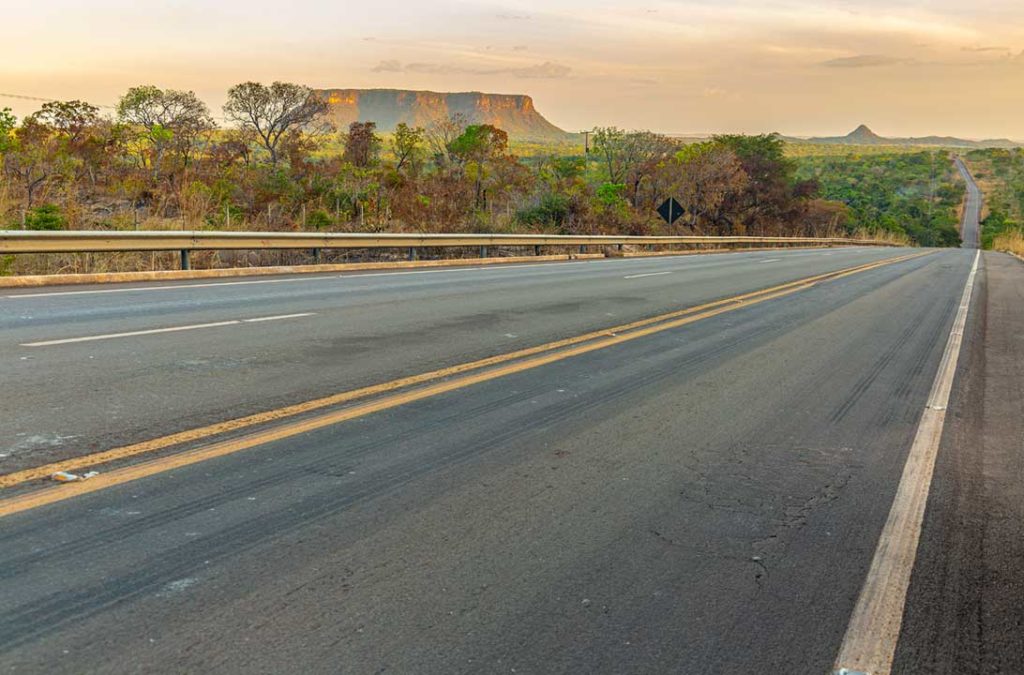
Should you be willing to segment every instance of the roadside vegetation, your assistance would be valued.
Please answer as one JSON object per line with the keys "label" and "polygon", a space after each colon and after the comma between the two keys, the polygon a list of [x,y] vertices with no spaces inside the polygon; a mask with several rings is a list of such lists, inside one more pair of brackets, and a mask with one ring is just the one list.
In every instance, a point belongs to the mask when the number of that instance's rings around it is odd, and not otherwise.
{"label": "roadside vegetation", "polygon": [[1024,150],[986,149],[970,151],[964,158],[985,196],[981,235],[983,248],[1011,251],[1024,256]]}
{"label": "roadside vegetation", "polygon": [[[599,128],[590,133],[590,154],[569,142],[555,145],[511,141],[503,130],[452,116],[415,128],[401,125],[391,134],[379,134],[373,122],[360,122],[339,130],[327,124],[327,104],[306,86],[249,83],[232,86],[218,126],[210,109],[191,92],[140,86],[127,91],[111,115],[82,101],[50,102],[24,120],[0,110],[0,227],[11,229],[183,229],[438,232],[530,232],[616,234],[720,234],[885,236],[894,241],[936,245],[955,245],[955,205],[960,197],[944,152],[809,155],[804,148],[795,151],[775,135],[724,135],[692,143],[649,132]],[[91,255],[12,256],[0,261],[0,274],[173,266],[174,256],[153,254]],[[193,259],[197,266],[301,262],[302,253],[211,253]],[[656,215],[657,205],[672,195],[687,209],[684,217],[669,227]],[[328,259],[343,259],[349,253],[337,252]]]}
{"label": "roadside vegetation", "polygon": [[852,149],[846,145],[846,153],[834,152],[819,155],[801,154],[797,179],[817,182],[822,197],[846,204],[850,227],[873,231],[883,231],[905,236],[914,243],[924,246],[959,246],[959,207],[964,198],[965,188],[953,164],[950,152],[945,150],[886,151],[864,152],[859,147]]}

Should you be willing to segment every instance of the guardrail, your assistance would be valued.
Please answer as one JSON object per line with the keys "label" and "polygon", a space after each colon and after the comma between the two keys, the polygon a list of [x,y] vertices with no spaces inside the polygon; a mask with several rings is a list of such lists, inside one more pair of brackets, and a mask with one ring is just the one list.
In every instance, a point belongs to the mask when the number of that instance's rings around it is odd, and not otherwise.
{"label": "guardrail", "polygon": [[322,249],[342,249],[385,248],[408,249],[410,259],[415,259],[418,248],[479,247],[484,258],[488,247],[503,246],[534,247],[537,253],[541,247],[580,247],[581,252],[588,246],[616,246],[620,249],[625,245],[658,246],[685,245],[729,245],[828,246],[851,245],[888,246],[892,243],[877,240],[828,237],[685,236],[625,236],[525,234],[439,234],[361,233],[257,232],[179,231],[44,231],[0,230],[0,254],[153,251],[181,251],[182,269],[189,269],[189,251],[209,250],[310,249],[317,260]]}

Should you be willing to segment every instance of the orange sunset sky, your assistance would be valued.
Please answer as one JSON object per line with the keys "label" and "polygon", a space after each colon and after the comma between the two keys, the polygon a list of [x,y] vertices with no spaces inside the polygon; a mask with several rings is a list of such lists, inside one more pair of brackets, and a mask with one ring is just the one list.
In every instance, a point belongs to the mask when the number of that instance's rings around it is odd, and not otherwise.
{"label": "orange sunset sky", "polygon": [[[604,124],[671,132],[780,132],[790,134],[839,134],[863,122],[884,135],[952,134],[968,137],[1024,137],[1024,4],[1018,0],[929,0],[650,1],[519,0],[511,2],[477,0],[341,2],[196,1],[50,0],[15,4],[3,10],[8,29],[0,80],[0,93],[113,104],[127,87],[144,83],[196,91],[218,113],[228,86],[243,80],[289,80],[317,87],[378,87],[530,94],[551,122],[573,131]],[[7,97],[0,102],[22,116],[33,111],[39,103]]]}

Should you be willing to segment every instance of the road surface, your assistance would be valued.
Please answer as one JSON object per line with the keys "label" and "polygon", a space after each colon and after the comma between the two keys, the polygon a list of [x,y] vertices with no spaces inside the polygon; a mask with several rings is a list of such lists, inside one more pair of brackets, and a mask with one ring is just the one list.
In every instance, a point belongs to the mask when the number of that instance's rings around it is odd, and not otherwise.
{"label": "road surface", "polygon": [[[279,278],[257,283],[184,283],[7,292],[0,300],[3,468],[11,472],[436,370],[443,374],[409,388],[376,391],[363,409],[348,401],[309,409],[292,418],[235,430],[202,461],[175,462],[211,448],[226,436],[209,436],[104,468],[95,483],[15,485],[0,506],[0,667],[15,672],[647,673],[830,672],[842,646],[934,383],[976,255],[971,250],[833,249],[598,261],[505,268]],[[985,254],[978,268],[958,366],[893,665],[897,672],[1010,672],[1021,668],[1022,493],[1023,267],[1006,256]],[[459,365],[565,339],[572,343],[464,373]],[[3,506],[40,490],[57,499],[15,512]],[[859,271],[805,285],[790,282],[852,268]],[[54,492],[93,484],[100,488],[67,499]],[[619,327],[574,344],[574,336]],[[657,315],[659,323],[622,327]]]}
{"label": "road surface", "polygon": [[967,192],[961,224],[961,232],[962,248],[979,248],[980,244],[979,236],[980,228],[979,224],[982,202],[982,194],[973,177],[962,160],[957,156],[955,163],[966,185]]}

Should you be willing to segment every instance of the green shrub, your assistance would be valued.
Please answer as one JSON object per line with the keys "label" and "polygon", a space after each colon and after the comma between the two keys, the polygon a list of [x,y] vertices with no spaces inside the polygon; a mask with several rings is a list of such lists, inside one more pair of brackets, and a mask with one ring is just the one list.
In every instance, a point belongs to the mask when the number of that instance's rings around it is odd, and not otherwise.
{"label": "green shrub", "polygon": [[564,225],[570,214],[571,206],[569,197],[559,194],[546,194],[540,198],[539,202],[534,206],[523,209],[517,212],[516,217],[517,222],[524,225],[545,225],[559,227]]}
{"label": "green shrub", "polygon": [[28,211],[25,216],[25,228],[32,230],[62,230],[65,224],[65,219],[57,205],[53,204],[44,204]]}
{"label": "green shrub", "polygon": [[329,227],[332,225],[332,220],[329,214],[322,210],[317,209],[307,215],[306,226],[317,230]]}

